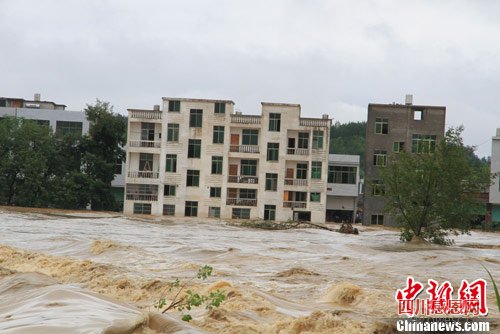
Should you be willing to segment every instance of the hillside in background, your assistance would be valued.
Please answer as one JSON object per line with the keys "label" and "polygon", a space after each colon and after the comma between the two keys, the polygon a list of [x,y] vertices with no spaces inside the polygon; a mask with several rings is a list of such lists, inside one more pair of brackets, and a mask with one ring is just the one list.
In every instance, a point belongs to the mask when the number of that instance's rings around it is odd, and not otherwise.
{"label": "hillside in background", "polygon": [[360,172],[362,176],[364,173],[365,145],[366,122],[350,122],[342,125],[340,122],[336,122],[331,128],[330,135],[330,154],[341,154],[360,155]]}

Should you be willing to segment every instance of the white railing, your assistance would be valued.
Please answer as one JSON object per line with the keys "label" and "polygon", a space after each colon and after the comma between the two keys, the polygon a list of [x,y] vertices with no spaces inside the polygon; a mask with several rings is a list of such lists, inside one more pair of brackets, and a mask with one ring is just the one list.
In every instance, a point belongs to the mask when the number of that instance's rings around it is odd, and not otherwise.
{"label": "white railing", "polygon": [[230,152],[252,153],[259,153],[259,146],[255,145],[230,145]]}
{"label": "white railing", "polygon": [[307,179],[300,179],[286,178],[284,179],[284,183],[285,185],[302,186],[307,186],[308,182],[307,183]]}
{"label": "white railing", "polygon": [[329,127],[331,124],[331,120],[329,119],[306,118],[300,118],[300,126],[319,127]]}
{"label": "white railing", "polygon": [[159,172],[147,171],[129,171],[128,173],[128,177],[131,178],[153,178],[155,179],[159,177]]}
{"label": "white railing", "polygon": [[228,176],[228,182],[231,183],[238,183],[257,184],[258,182],[258,177],[252,176]]}
{"label": "white railing", "polygon": [[253,115],[240,115],[232,114],[231,117],[231,123],[250,124],[260,124],[261,122],[261,116]]}
{"label": "white railing", "polygon": [[303,202],[289,201],[284,201],[283,203],[283,207],[286,208],[293,208],[291,209],[298,208],[306,208],[307,204],[307,202]]}
{"label": "white railing", "polygon": [[226,205],[248,206],[256,206],[257,204],[257,199],[236,198],[227,198],[226,203]]}
{"label": "white railing", "polygon": [[160,148],[161,144],[161,141],[140,140],[130,140],[129,142],[129,146],[132,147],[141,147],[156,148]]}
{"label": "white railing", "polygon": [[131,193],[126,195],[126,199],[129,200],[149,201],[156,201],[158,200],[158,196],[157,195],[149,194],[137,194]]}
{"label": "white railing", "polygon": [[149,119],[162,119],[162,113],[159,111],[155,111],[137,110],[131,110],[133,111],[129,111],[129,116],[130,118]]}
{"label": "white railing", "polygon": [[309,149],[301,148],[287,148],[287,154],[292,155],[308,155],[310,154],[310,150]]}

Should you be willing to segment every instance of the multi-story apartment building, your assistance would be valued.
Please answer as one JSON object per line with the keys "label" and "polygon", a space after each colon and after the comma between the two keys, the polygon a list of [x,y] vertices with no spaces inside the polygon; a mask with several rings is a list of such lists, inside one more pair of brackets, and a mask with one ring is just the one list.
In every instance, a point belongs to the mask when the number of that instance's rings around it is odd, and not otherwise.
{"label": "multi-story apartment building", "polygon": [[[491,222],[496,223],[500,223],[500,178],[496,177],[493,183],[490,187],[489,192],[489,208],[491,212]],[[491,167],[491,173],[500,173],[500,128],[497,128],[496,132],[496,136],[492,137],[492,144]]]}
{"label": "multi-story apartment building", "polygon": [[330,120],[326,114],[321,118],[300,118],[301,107],[297,104],[269,103],[262,102],[262,115],[245,115],[234,111],[234,101],[220,100],[177,98],[163,98],[163,111],[157,106],[152,110],[129,109],[126,193],[124,210],[126,214],[151,214],[156,215],[259,219],[284,221],[290,219],[311,220],[324,223],[325,219]]}
{"label": "multi-story apartment building", "polygon": [[[75,133],[81,135],[89,132],[89,123],[83,111],[72,111],[66,110],[66,105],[58,104],[51,101],[42,101],[39,94],[35,94],[33,100],[27,100],[19,98],[0,97],[0,118],[6,116],[17,117],[34,120],[41,124],[50,126],[54,132],[63,134],[68,133]],[[124,163],[115,165],[115,177],[112,183],[112,188],[116,198],[119,202],[123,202],[125,180],[124,175]]]}
{"label": "multi-story apartment building", "polygon": [[327,186],[327,194],[326,221],[335,222],[355,222],[360,186],[359,170],[360,160],[360,155],[351,155],[329,154],[329,160]]}
{"label": "multi-story apartment building", "polygon": [[388,157],[403,150],[414,153],[433,151],[437,141],[444,138],[446,106],[436,106],[412,105],[412,95],[406,95],[406,104],[369,104],[366,132],[365,169],[365,186],[363,218],[363,225],[377,224],[395,226],[394,218],[384,213],[385,200],[384,195],[384,185],[380,179],[379,170],[385,167],[389,161]]}

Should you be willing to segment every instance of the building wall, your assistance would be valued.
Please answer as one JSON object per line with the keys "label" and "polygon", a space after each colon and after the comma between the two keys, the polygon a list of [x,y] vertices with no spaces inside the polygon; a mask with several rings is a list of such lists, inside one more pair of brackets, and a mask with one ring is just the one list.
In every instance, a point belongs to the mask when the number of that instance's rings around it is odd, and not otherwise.
{"label": "building wall", "polygon": [[[412,134],[435,135],[437,143],[444,137],[446,108],[437,106],[408,105],[394,104],[370,104],[368,107],[368,113],[366,135],[365,172],[365,188],[363,224],[367,225],[371,224],[371,215],[384,214],[384,225],[395,226],[395,221],[392,217],[384,213],[385,199],[381,196],[372,196],[372,182],[379,179],[379,169],[385,167],[374,166],[373,159],[375,150],[386,150],[388,162],[393,153],[393,146],[394,142],[405,142],[405,150],[411,152]],[[375,134],[375,127],[376,118],[388,118],[388,134]],[[414,120],[414,115],[415,111],[422,111],[422,120]]]}
{"label": "building wall", "polygon": [[[492,205],[491,218],[493,222],[500,222],[500,182],[499,177],[495,178],[493,183],[490,187],[489,196],[489,201]],[[496,132],[496,136],[492,137],[492,144],[491,167],[491,173],[500,173],[500,128],[498,128]]]}

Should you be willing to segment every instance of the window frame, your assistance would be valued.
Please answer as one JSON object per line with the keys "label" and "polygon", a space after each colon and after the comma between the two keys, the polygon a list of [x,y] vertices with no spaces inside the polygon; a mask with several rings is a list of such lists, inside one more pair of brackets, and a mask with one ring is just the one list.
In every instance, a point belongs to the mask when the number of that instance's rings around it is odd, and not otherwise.
{"label": "window frame", "polygon": [[169,100],[168,107],[168,112],[180,112],[180,105],[181,101],[179,100]]}
{"label": "window frame", "polygon": [[166,154],[165,160],[166,158],[165,172],[170,173],[177,173],[177,154]]}
{"label": "window frame", "polygon": [[389,126],[388,118],[378,117],[375,120],[375,134],[388,134],[388,124]]}
{"label": "window frame", "polygon": [[164,197],[175,197],[176,195],[176,185],[166,184],[164,186]]}
{"label": "window frame", "polygon": [[266,157],[267,161],[279,161],[279,143],[269,142],[268,141],[267,146]]}
{"label": "window frame", "polygon": [[188,139],[188,148],[187,157],[190,158],[201,158],[201,147],[202,143],[201,139]]}
{"label": "window frame", "polygon": [[322,162],[320,161],[312,161],[311,164],[311,179],[322,179]]}
{"label": "window frame", "polygon": [[259,136],[259,130],[257,129],[242,129],[242,139],[241,145],[258,146]]}
{"label": "window frame", "polygon": [[268,131],[275,132],[280,132],[281,122],[281,113],[269,113],[269,124]]}
{"label": "window frame", "polygon": [[168,123],[167,126],[167,142],[178,142],[179,140],[179,129],[180,127],[178,123]]}
{"label": "window frame", "polygon": [[223,156],[212,156],[211,167],[211,174],[214,175],[222,175],[223,171],[223,160],[224,160]]}
{"label": "window frame", "polygon": [[225,114],[226,108],[226,103],[224,102],[215,102],[214,105],[214,113],[217,114]]}
{"label": "window frame", "polygon": [[188,169],[186,172],[186,187],[199,187],[200,177],[200,170],[194,170]]}
{"label": "window frame", "polygon": [[212,143],[215,144],[223,144],[224,142],[225,126],[218,125],[214,125],[216,126],[213,126],[213,139]]}
{"label": "window frame", "polygon": [[276,173],[266,173],[265,180],[265,190],[268,191],[277,191],[278,179],[278,174]]}
{"label": "window frame", "polygon": [[203,125],[203,109],[190,109],[189,126],[191,128],[201,128]]}
{"label": "window frame", "polygon": [[[185,201],[185,217],[197,217],[198,215],[198,201]],[[188,213],[189,210],[189,215]],[[193,213],[194,211],[194,215]]]}
{"label": "window frame", "polygon": [[319,150],[324,148],[324,131],[322,130],[313,130],[312,143],[312,149],[317,149]]}

